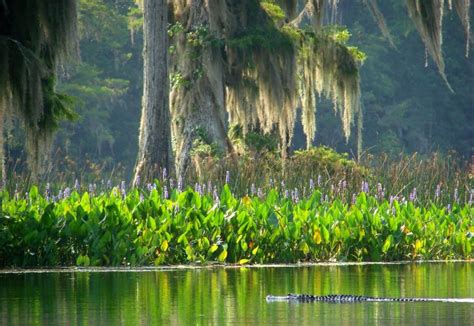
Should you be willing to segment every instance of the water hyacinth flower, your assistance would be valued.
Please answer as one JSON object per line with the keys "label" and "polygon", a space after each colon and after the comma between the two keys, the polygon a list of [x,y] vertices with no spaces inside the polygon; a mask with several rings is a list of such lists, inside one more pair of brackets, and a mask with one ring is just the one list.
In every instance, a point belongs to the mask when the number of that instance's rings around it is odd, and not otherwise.
{"label": "water hyacinth flower", "polygon": [[45,195],[46,200],[49,200],[50,199],[51,191],[50,183],[49,182],[46,184]]}
{"label": "water hyacinth flower", "polygon": [[123,198],[127,197],[126,196],[126,188],[125,181],[121,181],[120,187],[120,191]]}
{"label": "water hyacinth flower", "polygon": [[284,193],[284,197],[285,199],[288,198],[289,193],[287,189],[285,189]]}
{"label": "water hyacinth flower", "polygon": [[417,191],[416,186],[409,195],[409,200],[413,202],[416,201],[417,197]]}
{"label": "water hyacinth flower", "polygon": [[165,186],[167,185],[163,186],[163,198],[165,199],[169,199],[169,195],[167,186]]}
{"label": "water hyacinth flower", "polygon": [[456,187],[454,191],[454,195],[453,197],[455,202],[458,203],[459,201],[458,187],[457,189]]}
{"label": "water hyacinth flower", "polygon": [[88,186],[88,190],[89,194],[93,195],[92,194],[94,193],[94,189],[92,184],[89,184]]}
{"label": "water hyacinth flower", "polygon": [[178,177],[177,188],[178,192],[181,192],[183,187],[183,181],[182,176],[180,176]]}
{"label": "water hyacinth flower", "polygon": [[167,169],[165,168],[163,168],[162,177],[163,180],[166,180],[167,176]]}
{"label": "water hyacinth flower", "polygon": [[230,180],[230,171],[227,170],[226,173],[225,180],[225,184],[229,184]]}
{"label": "water hyacinth flower", "polygon": [[258,198],[263,199],[263,193],[261,188],[259,187],[257,190],[257,194]]}
{"label": "water hyacinth flower", "polygon": [[57,200],[61,200],[63,197],[63,191],[60,189],[58,192],[57,198],[59,199]]}
{"label": "water hyacinth flower", "polygon": [[383,199],[385,194],[384,193],[384,189],[381,184],[382,183],[378,183],[377,186],[377,197],[381,200]]}
{"label": "water hyacinth flower", "polygon": [[369,186],[368,182],[364,181],[363,181],[361,185],[361,191],[367,193],[369,192]]}
{"label": "water hyacinth flower", "polygon": [[270,188],[274,188],[274,182],[273,178],[271,178],[269,179],[270,187]]}
{"label": "water hyacinth flower", "polygon": [[195,187],[195,191],[200,195],[202,196],[203,194],[201,184],[197,183],[196,183]]}
{"label": "water hyacinth flower", "polygon": [[354,192],[352,195],[352,201],[351,199],[352,204],[355,204],[356,202],[356,195]]}
{"label": "water hyacinth flower", "polygon": [[397,199],[396,196],[392,196],[392,194],[389,199],[390,206],[392,206],[392,205],[395,199],[396,200]]}
{"label": "water hyacinth flower", "polygon": [[144,201],[144,197],[142,193],[140,193],[139,197],[139,201],[140,203]]}
{"label": "water hyacinth flower", "polygon": [[299,201],[299,195],[298,190],[296,187],[293,192],[292,190],[292,197],[294,198],[292,198],[295,203],[298,203]]}
{"label": "water hyacinth flower", "polygon": [[311,192],[313,192],[315,187],[314,182],[312,178],[310,178],[309,183],[309,188]]}
{"label": "water hyacinth flower", "polygon": [[317,182],[318,187],[320,187],[322,182],[322,178],[321,175],[318,175]]}
{"label": "water hyacinth flower", "polygon": [[80,189],[80,184],[77,178],[76,180],[75,178],[74,189],[77,191],[81,190]]}
{"label": "water hyacinth flower", "polygon": [[219,195],[218,194],[217,188],[218,187],[214,186],[213,194],[213,198],[215,203],[218,204],[220,203]]}
{"label": "water hyacinth flower", "polygon": [[69,198],[71,194],[71,189],[68,187],[67,186],[64,190],[63,195],[65,199]]}
{"label": "water hyacinth flower", "polygon": [[435,194],[435,199],[439,199],[441,194],[441,185],[439,182],[436,187]]}
{"label": "water hyacinth flower", "polygon": [[147,183],[147,186],[146,187],[149,192],[151,192],[153,188],[153,187],[151,183]]}
{"label": "water hyacinth flower", "polygon": [[253,182],[251,185],[251,196],[253,197],[254,196],[256,191],[255,185]]}
{"label": "water hyacinth flower", "polygon": [[109,180],[107,180],[107,189],[110,189],[108,190],[112,189],[112,182],[109,178]]}

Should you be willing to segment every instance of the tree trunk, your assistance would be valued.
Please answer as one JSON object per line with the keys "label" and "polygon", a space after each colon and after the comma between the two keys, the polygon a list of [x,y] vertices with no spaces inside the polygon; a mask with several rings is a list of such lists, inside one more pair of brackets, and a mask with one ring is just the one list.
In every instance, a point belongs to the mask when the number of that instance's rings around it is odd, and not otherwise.
{"label": "tree trunk", "polygon": [[169,97],[169,85],[167,61],[168,55],[168,38],[167,34],[168,24],[168,9],[166,0],[144,0],[144,48],[143,52],[144,62],[144,81],[141,118],[139,136],[139,148],[134,177],[135,182],[139,176],[145,180],[149,180],[161,170],[165,168],[169,170],[171,159],[170,128]]}
{"label": "tree trunk", "polygon": [[[4,116],[6,109],[3,104],[2,102],[7,102],[0,99],[0,192],[5,187],[6,183],[6,168],[5,155],[4,146],[5,148],[4,139],[4,121],[5,117]],[[1,207],[0,205],[0,209],[1,211]]]}
{"label": "tree trunk", "polygon": [[199,28],[204,28],[204,32],[215,36],[222,33],[222,29],[209,14],[214,10],[207,1],[199,0],[194,0],[187,3],[184,8],[177,8],[186,13],[177,19],[185,27],[185,32],[177,36],[174,43],[177,55],[173,56],[173,76],[180,76],[182,83],[175,84],[171,93],[172,128],[173,137],[176,141],[174,149],[177,157],[176,168],[178,174],[184,176],[190,164],[192,151],[197,141],[210,146],[216,152],[223,154],[231,151],[231,145],[228,139],[225,120],[224,62],[220,48],[206,43],[199,43],[199,37],[197,43],[190,42],[188,38],[199,34]]}

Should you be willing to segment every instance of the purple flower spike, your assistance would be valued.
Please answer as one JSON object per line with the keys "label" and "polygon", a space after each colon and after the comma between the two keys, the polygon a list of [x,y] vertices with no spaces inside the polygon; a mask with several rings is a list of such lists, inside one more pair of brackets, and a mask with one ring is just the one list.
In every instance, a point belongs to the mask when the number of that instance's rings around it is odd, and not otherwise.
{"label": "purple flower spike", "polygon": [[230,171],[227,170],[226,173],[225,180],[225,184],[229,184],[230,180]]}
{"label": "purple flower spike", "polygon": [[219,204],[220,202],[220,201],[218,193],[217,188],[218,187],[214,186],[213,194],[213,198],[215,202],[215,203]]}
{"label": "purple flower spike", "polygon": [[416,186],[409,195],[409,200],[413,202],[417,199],[417,193]]}
{"label": "purple flower spike", "polygon": [[151,192],[152,191],[153,187],[151,183],[147,183],[147,190]]}
{"label": "purple flower spike", "polygon": [[76,191],[79,191],[80,189],[80,184],[78,180],[79,179],[75,179],[75,182],[74,187]]}
{"label": "purple flower spike", "polygon": [[315,187],[314,182],[313,178],[312,180],[311,178],[309,181],[309,187],[311,192],[313,191]]}
{"label": "purple flower spike", "polygon": [[256,191],[255,185],[253,182],[251,185],[251,196],[253,197],[254,196]]}
{"label": "purple flower spike", "polygon": [[439,199],[441,194],[441,184],[437,184],[437,185],[435,193],[435,199]]}
{"label": "purple flower spike", "polygon": [[126,196],[126,190],[125,181],[121,181],[120,189],[122,197],[125,198]]}
{"label": "purple flower spike", "polygon": [[317,182],[318,187],[320,187],[322,182],[322,178],[321,175],[318,175]]}
{"label": "purple flower spike", "polygon": [[164,186],[163,189],[163,195],[164,199],[168,199],[169,197],[168,189],[167,186]]}
{"label": "purple flower spike", "polygon": [[167,176],[167,169],[165,168],[163,168],[163,174],[162,172],[163,177],[163,180],[166,180]]}
{"label": "purple flower spike", "polygon": [[369,192],[369,186],[368,182],[364,181],[363,180],[361,187],[361,191],[367,193]]}
{"label": "purple flower spike", "polygon": [[179,176],[178,179],[177,189],[180,193],[181,192],[183,187],[183,183],[182,176]]}

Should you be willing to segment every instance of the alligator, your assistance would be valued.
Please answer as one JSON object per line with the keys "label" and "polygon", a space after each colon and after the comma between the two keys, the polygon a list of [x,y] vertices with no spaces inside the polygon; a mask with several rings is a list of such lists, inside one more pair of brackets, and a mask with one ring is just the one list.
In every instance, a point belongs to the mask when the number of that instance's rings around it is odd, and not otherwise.
{"label": "alligator", "polygon": [[306,294],[291,294],[291,293],[285,296],[281,296],[267,295],[266,300],[268,302],[282,301],[302,303],[318,302],[333,303],[352,303],[375,302],[461,302],[474,303],[474,298],[426,298],[404,297],[397,298],[391,297],[380,297],[362,296],[339,294],[332,294],[321,296]]}

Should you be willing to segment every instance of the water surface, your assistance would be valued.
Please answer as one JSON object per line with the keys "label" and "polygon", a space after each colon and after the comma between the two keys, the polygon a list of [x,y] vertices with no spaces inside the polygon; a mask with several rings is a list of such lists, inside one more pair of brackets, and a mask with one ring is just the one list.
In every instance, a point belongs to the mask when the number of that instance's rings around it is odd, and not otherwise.
{"label": "water surface", "polygon": [[78,324],[129,325],[216,325],[234,324],[238,325],[265,324],[365,325],[474,325],[474,303],[374,303],[346,304],[313,303],[301,304],[282,302],[266,303],[265,298],[266,294],[283,295],[287,293],[340,294],[399,297],[474,298],[474,263],[426,263],[421,264],[361,265],[331,266],[325,265],[294,267],[174,269],[135,271],[95,271],[27,272],[17,273],[4,271],[0,272],[0,325],[74,325]]}

